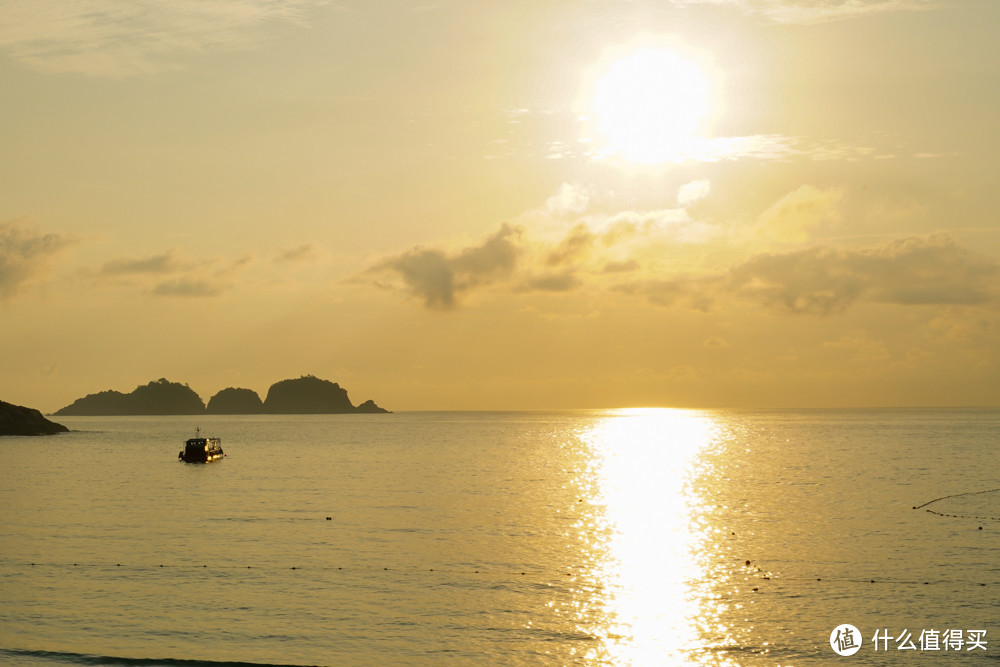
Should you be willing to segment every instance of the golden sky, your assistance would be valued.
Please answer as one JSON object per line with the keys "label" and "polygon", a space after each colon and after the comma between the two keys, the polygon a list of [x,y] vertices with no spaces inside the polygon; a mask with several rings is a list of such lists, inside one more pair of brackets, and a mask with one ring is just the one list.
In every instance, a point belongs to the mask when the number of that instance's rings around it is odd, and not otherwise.
{"label": "golden sky", "polygon": [[160,377],[187,383],[206,400],[225,386],[250,387],[262,395],[274,381],[310,373],[343,384],[356,404],[369,397],[391,410],[623,407],[997,405],[1000,401],[1000,85],[1000,3],[993,0],[440,0],[207,0],[196,2],[82,0],[35,3],[0,0],[0,399],[49,411],[104,388],[125,391]]}

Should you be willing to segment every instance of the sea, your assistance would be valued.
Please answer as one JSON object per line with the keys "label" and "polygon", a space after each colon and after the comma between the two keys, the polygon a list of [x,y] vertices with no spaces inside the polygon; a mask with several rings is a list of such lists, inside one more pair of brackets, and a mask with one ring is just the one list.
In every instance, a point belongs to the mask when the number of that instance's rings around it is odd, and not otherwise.
{"label": "sea", "polygon": [[[1000,665],[1000,409],[732,410],[626,409],[547,412],[405,412],[383,415],[68,417],[57,419],[72,430],[56,437],[0,437],[0,664],[33,666],[400,665]],[[221,439],[227,457],[210,464],[183,464],[177,454],[196,431]]]}

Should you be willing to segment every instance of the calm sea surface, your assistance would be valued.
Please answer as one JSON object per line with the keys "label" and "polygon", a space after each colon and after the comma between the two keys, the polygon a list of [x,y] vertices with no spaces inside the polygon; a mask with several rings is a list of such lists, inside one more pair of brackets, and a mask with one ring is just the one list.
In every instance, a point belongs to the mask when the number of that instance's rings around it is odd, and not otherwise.
{"label": "calm sea surface", "polygon": [[[72,433],[46,438],[0,437],[0,663],[14,665],[202,665],[251,663],[289,665],[805,665],[941,665],[1000,664],[1000,490],[1000,410],[742,411],[633,410],[544,413],[406,413],[387,415],[122,418],[64,418]],[[228,458],[208,465],[181,464],[176,455],[196,427],[222,439]],[[863,644],[853,657],[839,657],[830,645],[831,631],[845,622],[858,627]]]}

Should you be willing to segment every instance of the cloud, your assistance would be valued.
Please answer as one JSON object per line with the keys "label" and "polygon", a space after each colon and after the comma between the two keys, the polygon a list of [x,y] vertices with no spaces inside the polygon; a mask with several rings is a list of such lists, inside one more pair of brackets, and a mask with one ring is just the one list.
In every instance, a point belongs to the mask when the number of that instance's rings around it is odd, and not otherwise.
{"label": "cloud", "polygon": [[638,261],[634,259],[627,259],[629,260],[612,261],[607,262],[601,269],[602,273],[622,273],[631,272],[639,269],[640,265]]}
{"label": "cloud", "polygon": [[317,252],[313,244],[308,243],[293,248],[281,251],[274,259],[275,263],[299,263],[311,261],[317,258]]}
{"label": "cloud", "polygon": [[596,237],[585,224],[579,223],[573,227],[570,231],[546,257],[546,264],[550,266],[559,266],[576,261],[587,255],[594,244]]}
{"label": "cloud", "polygon": [[158,274],[171,273],[181,268],[173,250],[141,258],[126,258],[110,260],[101,267],[99,274],[105,276],[117,276],[135,274]]}
{"label": "cloud", "polygon": [[[874,247],[816,245],[761,253],[758,238],[801,241],[814,228],[840,220],[842,190],[805,185],[785,194],[741,233],[730,234],[727,227],[692,220],[686,208],[612,212],[586,212],[553,228],[541,220],[521,226],[504,225],[481,243],[456,251],[421,246],[374,263],[363,275],[390,289],[401,289],[420,299],[427,308],[454,309],[463,293],[490,284],[518,294],[538,291],[563,292],[585,289],[591,294],[622,294],[639,296],[659,305],[708,311],[737,301],[757,303],[770,310],[798,314],[830,315],[843,312],[860,301],[906,306],[998,303],[1000,266],[994,258],[961,247],[947,234],[899,238]],[[711,189],[707,182],[695,181],[682,188],[681,201],[695,201]],[[555,201],[571,200],[564,185]],[[390,276],[396,283],[381,284],[379,276]],[[738,253],[743,259],[726,259]]]}
{"label": "cloud", "polygon": [[642,273],[610,287],[611,291],[644,297],[654,304],[670,307],[683,305],[706,312],[730,299],[754,301],[771,310],[795,314],[833,315],[847,310],[858,302],[883,303],[901,306],[969,306],[1000,303],[997,278],[1000,274],[1000,265],[992,258],[961,247],[945,233],[893,240],[880,246],[852,249],[829,246],[815,246],[782,253],[759,253],[728,269],[711,273],[670,275]]}
{"label": "cloud", "polygon": [[679,304],[683,304],[700,311],[706,312],[712,309],[718,296],[720,279],[716,276],[680,276],[673,278],[645,279],[616,285],[611,290],[625,294],[643,296],[656,305],[671,307]]}
{"label": "cloud", "polygon": [[228,285],[213,283],[203,279],[195,279],[183,277],[159,283],[153,288],[152,294],[158,296],[194,298],[215,297],[220,295],[228,289]]}
{"label": "cloud", "polygon": [[882,341],[872,339],[865,331],[858,331],[842,335],[838,340],[826,341],[822,342],[822,348],[832,351],[844,353],[857,360],[868,362],[882,361],[890,358],[890,354]]}
{"label": "cloud", "polygon": [[110,282],[128,287],[144,287],[147,293],[157,296],[182,297],[211,297],[218,296],[231,289],[233,276],[254,261],[251,256],[242,256],[225,263],[218,259],[187,259],[178,255],[174,249],[163,252],[143,257],[129,257],[112,259],[106,262],[95,272],[82,272],[97,283]]}
{"label": "cloud", "polygon": [[760,215],[751,229],[755,236],[762,237],[784,242],[800,242],[807,239],[810,231],[824,224],[836,222],[839,218],[839,203],[843,194],[839,188],[820,188],[810,185],[803,185],[781,198]]}
{"label": "cloud", "polygon": [[687,183],[679,188],[677,198],[679,205],[686,207],[704,198],[709,194],[711,187],[710,181],[706,180],[698,180]]}
{"label": "cloud", "polygon": [[71,244],[66,238],[54,233],[42,234],[31,230],[15,222],[0,223],[0,301],[7,301],[13,298],[35,277],[41,274],[47,267],[54,254]]}
{"label": "cloud", "polygon": [[578,215],[584,212],[590,203],[590,198],[585,189],[578,185],[563,183],[557,192],[546,200],[544,207],[544,212],[555,216]]}
{"label": "cloud", "polygon": [[309,8],[325,3],[320,0],[176,0],[169,2],[154,0],[49,0],[41,2],[0,1],[0,51],[17,61],[43,71],[111,77],[120,77],[177,68],[181,57],[190,53],[248,48],[270,39],[276,25],[301,22]]}
{"label": "cloud", "polygon": [[795,313],[813,313],[826,315],[844,310],[863,297],[870,301],[908,305],[978,304],[995,299],[998,267],[994,260],[959,247],[948,235],[940,234],[894,240],[880,247],[853,250],[819,246],[782,254],[761,254],[730,270],[728,285],[732,292],[758,300],[767,306]]}
{"label": "cloud", "polygon": [[929,341],[948,344],[964,344],[980,342],[994,344],[1000,328],[1000,314],[995,307],[992,311],[981,308],[968,309],[964,308],[948,308],[944,313],[928,322],[924,327],[924,334]]}
{"label": "cloud", "polygon": [[927,10],[935,4],[930,0],[760,0],[755,3],[757,12],[775,23],[805,23],[810,24],[858,18],[880,13]]}
{"label": "cloud", "polygon": [[811,24],[858,18],[879,13],[928,10],[937,4],[936,0],[674,0],[675,4],[687,5],[699,3],[734,6],[749,14],[758,16],[772,23]]}
{"label": "cloud", "polygon": [[580,281],[570,270],[557,273],[553,273],[535,277],[529,279],[524,282],[521,287],[521,291],[539,291],[562,292],[570,291],[580,285]]}
{"label": "cloud", "polygon": [[711,336],[703,341],[702,346],[712,348],[720,348],[731,347],[732,343],[725,339],[719,336]]}
{"label": "cloud", "polygon": [[519,243],[520,229],[509,225],[504,225],[479,245],[466,248],[452,255],[440,249],[415,248],[397,256],[382,260],[371,267],[367,272],[372,274],[387,273],[397,275],[410,293],[423,300],[425,306],[434,309],[454,309],[459,294],[503,278],[511,274],[514,269],[521,250]]}

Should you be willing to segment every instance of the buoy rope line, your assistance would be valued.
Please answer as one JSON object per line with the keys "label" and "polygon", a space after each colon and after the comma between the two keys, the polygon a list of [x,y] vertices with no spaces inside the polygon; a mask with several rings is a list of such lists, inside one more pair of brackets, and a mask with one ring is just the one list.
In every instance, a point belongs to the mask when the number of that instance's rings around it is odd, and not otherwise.
{"label": "buoy rope line", "polygon": [[976,519],[990,521],[1000,521],[1000,517],[990,516],[982,516],[965,513],[951,513],[929,509],[925,509],[929,506],[940,501],[962,497],[973,496],[1000,492],[1000,488],[995,488],[978,491],[954,494],[943,496],[913,507],[914,510],[924,509],[926,512],[939,516],[953,518],[963,518]]}
{"label": "buoy rope line", "polygon": [[[522,576],[535,580],[574,577],[573,582],[578,583],[576,578],[584,577],[589,579],[588,572],[559,571],[554,578],[552,573],[533,571],[491,570],[487,568],[473,569],[445,568],[419,568],[303,566],[273,566],[186,564],[131,565],[122,563],[50,562],[34,562],[20,561],[12,564],[33,568],[56,568],[60,569],[87,568],[110,570],[120,568],[124,570],[152,572],[162,569],[219,570],[248,570],[262,572],[288,571],[315,572],[389,572],[408,575],[425,574],[478,575],[513,579]],[[866,578],[803,576],[787,576],[774,574],[753,566],[734,565],[732,574],[736,577],[743,573],[742,582],[749,586],[754,583],[753,592],[758,592],[765,582],[776,582],[772,584],[811,582],[838,584],[947,585],[983,587],[1000,583],[996,582],[989,583],[946,580],[922,580],[906,578]],[[709,583],[709,579],[697,579],[692,581],[695,586]],[[602,585],[599,583],[589,586],[595,590],[601,589]],[[741,581],[735,580],[730,583],[738,587]]]}

